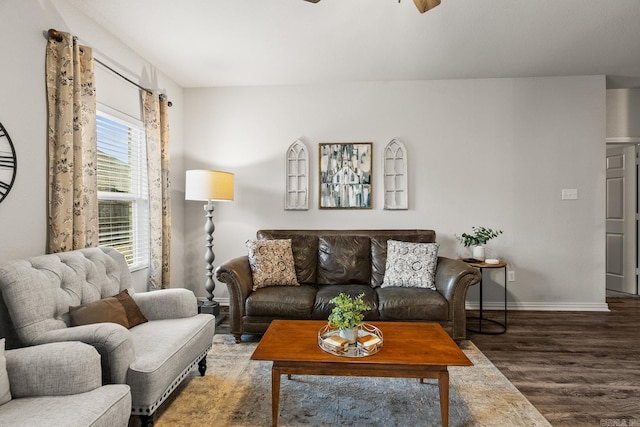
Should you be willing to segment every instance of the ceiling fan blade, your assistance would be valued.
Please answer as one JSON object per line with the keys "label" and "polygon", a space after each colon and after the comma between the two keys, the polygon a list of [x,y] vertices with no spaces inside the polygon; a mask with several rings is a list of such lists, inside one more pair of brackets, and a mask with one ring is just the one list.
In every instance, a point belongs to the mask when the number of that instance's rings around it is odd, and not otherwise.
{"label": "ceiling fan blade", "polygon": [[[420,13],[424,13],[429,10],[437,6],[441,3],[441,0],[414,0],[414,2]],[[310,1],[312,0],[308,0],[306,1]]]}
{"label": "ceiling fan blade", "polygon": [[314,3],[317,3],[321,0],[304,0],[306,1]]}

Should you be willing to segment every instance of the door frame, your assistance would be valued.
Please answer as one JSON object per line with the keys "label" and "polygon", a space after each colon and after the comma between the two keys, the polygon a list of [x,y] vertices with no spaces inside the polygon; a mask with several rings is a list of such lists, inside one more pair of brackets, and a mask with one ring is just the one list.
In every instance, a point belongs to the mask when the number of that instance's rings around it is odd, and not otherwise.
{"label": "door frame", "polygon": [[[634,188],[635,200],[635,217],[633,221],[635,225],[635,231],[632,238],[635,240],[634,244],[629,246],[635,249],[634,253],[627,253],[623,260],[623,263],[633,263],[635,267],[635,292],[631,295],[640,295],[640,285],[638,272],[640,268],[640,213],[640,174],[639,167],[640,145],[640,138],[606,138],[606,148],[612,148],[618,146],[628,146],[632,145],[636,147],[636,157],[634,162],[635,170],[635,176],[632,182]],[[605,279],[605,290],[607,285]]]}

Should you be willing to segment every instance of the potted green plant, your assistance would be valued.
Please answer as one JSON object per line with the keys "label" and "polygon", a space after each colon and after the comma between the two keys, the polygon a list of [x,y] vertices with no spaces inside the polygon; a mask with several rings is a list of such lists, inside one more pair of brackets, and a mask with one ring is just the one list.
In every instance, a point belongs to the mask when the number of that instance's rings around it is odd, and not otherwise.
{"label": "potted green plant", "polygon": [[372,308],[364,302],[364,292],[354,298],[344,293],[340,293],[339,295],[331,299],[329,302],[335,305],[328,319],[330,326],[337,327],[340,331],[339,333],[341,337],[347,339],[351,345],[356,342],[357,334],[357,327],[362,324],[364,317],[364,312]]}
{"label": "potted green plant", "polygon": [[473,257],[480,260],[484,260],[484,246],[487,242],[503,233],[503,230],[495,230],[485,227],[478,227],[474,226],[471,233],[463,233],[459,236],[454,236],[466,247],[473,246]]}

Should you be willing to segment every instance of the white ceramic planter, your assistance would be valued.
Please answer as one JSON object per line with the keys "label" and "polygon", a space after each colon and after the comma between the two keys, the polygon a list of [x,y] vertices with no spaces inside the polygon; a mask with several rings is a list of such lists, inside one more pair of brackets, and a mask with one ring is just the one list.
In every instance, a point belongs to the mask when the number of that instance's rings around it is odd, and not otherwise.
{"label": "white ceramic planter", "polygon": [[485,247],[482,245],[478,245],[473,247],[473,258],[483,261],[484,261],[485,257]]}
{"label": "white ceramic planter", "polygon": [[341,329],[339,332],[339,336],[347,340],[348,340],[349,344],[355,344],[358,334],[358,329],[357,327],[355,328],[351,328]]}

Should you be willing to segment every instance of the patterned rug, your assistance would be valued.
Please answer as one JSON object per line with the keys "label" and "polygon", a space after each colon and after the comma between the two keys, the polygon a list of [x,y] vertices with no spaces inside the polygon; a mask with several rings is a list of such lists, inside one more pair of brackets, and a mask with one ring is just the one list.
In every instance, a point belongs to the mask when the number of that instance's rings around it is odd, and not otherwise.
{"label": "patterned rug", "polygon": [[[279,426],[441,426],[437,380],[425,380],[425,385],[414,379],[313,376],[293,376],[291,381],[284,376],[281,381]],[[220,334],[214,337],[213,347],[207,358],[208,368],[205,378],[193,371],[170,399],[156,413],[156,426],[269,426],[271,422],[271,362],[250,361],[250,356],[258,343],[252,341],[235,344],[232,336]],[[474,367],[450,367],[450,426],[551,426],[528,401],[470,341],[463,341],[460,346],[473,363]]]}

